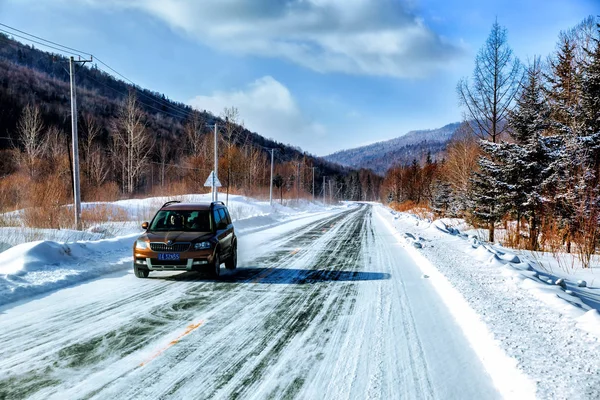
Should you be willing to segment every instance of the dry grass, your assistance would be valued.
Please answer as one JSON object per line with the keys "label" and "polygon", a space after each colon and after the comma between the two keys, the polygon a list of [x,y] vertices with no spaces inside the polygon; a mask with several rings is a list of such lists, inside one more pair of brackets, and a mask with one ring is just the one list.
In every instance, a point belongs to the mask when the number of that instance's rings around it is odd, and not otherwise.
{"label": "dry grass", "polygon": [[121,208],[115,207],[110,204],[99,204],[92,207],[87,207],[82,210],[82,219],[86,225],[93,225],[99,223],[105,222],[109,222],[128,221],[129,217],[127,211]]}
{"label": "dry grass", "polygon": [[393,209],[399,212],[405,212],[413,214],[423,219],[432,219],[434,214],[430,207],[426,204],[422,203],[416,203],[410,200],[399,203],[393,202],[388,205]]}
{"label": "dry grass", "polygon": [[82,192],[84,195],[83,200],[91,202],[109,202],[119,200],[123,196],[121,191],[118,185],[114,182],[109,182],[98,187],[94,187],[82,188]]}
{"label": "dry grass", "polygon": [[23,174],[12,174],[0,179],[0,212],[5,212],[15,210],[23,203],[26,198],[26,188],[29,186],[30,178]]}
{"label": "dry grass", "polygon": [[70,182],[57,175],[51,175],[40,181],[31,181],[25,189],[27,194],[26,206],[23,212],[23,222],[27,227],[44,228],[63,228],[72,227],[74,222],[74,216],[69,214],[62,205],[68,203],[70,192]]}

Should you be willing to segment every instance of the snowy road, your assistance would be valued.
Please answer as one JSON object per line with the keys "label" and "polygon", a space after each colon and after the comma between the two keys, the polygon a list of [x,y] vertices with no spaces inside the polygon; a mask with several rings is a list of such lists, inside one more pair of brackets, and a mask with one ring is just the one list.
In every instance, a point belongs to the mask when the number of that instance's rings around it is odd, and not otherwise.
{"label": "snowy road", "polygon": [[0,398],[228,398],[391,399],[395,398],[490,399],[499,397],[482,365],[428,279],[423,279],[420,269],[383,224],[371,205],[364,205],[285,224],[240,238],[240,267],[235,272],[225,271],[218,283],[196,273],[153,273],[148,280],[136,279],[130,270],[58,291],[21,304],[0,308]]}

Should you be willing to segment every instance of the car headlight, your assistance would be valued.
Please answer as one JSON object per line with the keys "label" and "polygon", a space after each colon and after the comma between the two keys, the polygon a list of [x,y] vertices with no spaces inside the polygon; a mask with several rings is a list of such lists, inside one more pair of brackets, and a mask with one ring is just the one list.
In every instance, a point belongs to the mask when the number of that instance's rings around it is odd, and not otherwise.
{"label": "car headlight", "polygon": [[209,249],[211,247],[211,243],[209,242],[199,242],[201,243],[197,243],[194,245],[194,249],[197,250]]}
{"label": "car headlight", "polygon": [[137,240],[135,245],[136,249],[143,250],[147,249],[148,247],[148,242],[147,242],[143,240]]}

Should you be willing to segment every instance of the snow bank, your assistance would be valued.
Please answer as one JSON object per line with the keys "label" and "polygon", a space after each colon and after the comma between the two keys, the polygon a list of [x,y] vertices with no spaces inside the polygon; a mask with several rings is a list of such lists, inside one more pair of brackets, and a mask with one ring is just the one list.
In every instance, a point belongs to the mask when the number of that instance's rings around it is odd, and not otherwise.
{"label": "snow bank", "polygon": [[[158,197],[154,198],[125,200],[112,203],[83,203],[88,208],[100,205],[105,208],[112,208],[115,215],[126,215],[129,221],[109,221],[94,226],[86,232],[67,230],[8,228],[0,229],[0,293],[0,305],[67,286],[117,271],[131,268],[133,243],[142,232],[139,221],[149,220],[160,206],[173,198]],[[295,203],[293,207],[253,199],[230,194],[228,205],[237,234],[241,236],[307,216],[327,211],[336,207],[302,201]],[[185,195],[174,198],[185,202],[210,202],[210,195]],[[107,239],[116,232],[119,236]],[[43,240],[30,241],[32,237]],[[19,212],[12,212],[13,217]]]}
{"label": "snow bank", "polygon": [[[423,247],[422,243],[425,239],[409,233],[402,235],[389,223],[384,215],[381,219],[395,237],[400,241],[408,244],[405,248],[423,272],[423,277],[429,279],[438,292],[457,322],[487,371],[500,394],[505,398],[517,398],[522,399],[535,398],[535,384],[524,374],[518,369],[516,360],[507,356],[488,329],[486,325],[463,297],[437,268],[418,252]],[[446,226],[435,225],[435,228],[451,234]]]}
{"label": "snow bank", "polygon": [[131,266],[131,248],[137,234],[119,238],[94,241],[85,241],[70,243],[61,243],[49,241],[40,241],[27,243],[16,246],[0,253],[0,305],[26,297],[74,284],[80,281],[87,280]]}
{"label": "snow bank", "polygon": [[[519,288],[529,291],[538,299],[559,313],[562,317],[571,319],[575,325],[600,338],[600,320],[591,317],[586,319],[584,324],[578,322],[586,314],[591,311],[597,311],[600,307],[600,302],[593,299],[600,295],[598,289],[579,287],[578,282],[581,275],[588,275],[583,271],[579,271],[579,274],[572,273],[554,274],[548,273],[536,260],[532,260],[523,254],[519,255],[515,252],[498,245],[477,244],[463,245],[463,251],[491,267],[499,268],[503,276],[514,281]],[[596,312],[589,315],[597,315]]]}
{"label": "snow bank", "polygon": [[19,227],[0,227],[0,252],[18,244],[42,240],[47,240],[61,242],[70,242],[82,240],[97,240],[105,238],[104,232],[84,231],[79,231],[67,229],[43,229]]}
{"label": "snow bank", "polygon": [[[476,236],[463,234],[455,226],[469,227],[461,219],[441,219],[428,223],[413,215],[402,215],[391,211],[394,220],[403,219],[425,227],[429,230],[434,229],[438,231],[465,240],[456,244],[462,251],[470,255],[474,259],[489,267],[500,269],[503,276],[515,281],[521,289],[527,290],[548,306],[552,307],[562,315],[571,318],[574,324],[600,338],[600,324],[591,318],[583,319],[587,322],[583,325],[577,322],[586,314],[592,310],[600,310],[600,288],[591,288],[586,285],[579,286],[579,282],[596,278],[593,271],[580,268],[573,268],[569,270],[561,269],[549,254],[532,256],[532,252],[517,251],[505,248],[498,244],[493,245],[481,242]],[[416,240],[412,233],[405,233],[405,241],[417,248],[423,248],[423,240]],[[555,285],[558,280],[563,285]],[[577,261],[571,260],[572,265]]]}

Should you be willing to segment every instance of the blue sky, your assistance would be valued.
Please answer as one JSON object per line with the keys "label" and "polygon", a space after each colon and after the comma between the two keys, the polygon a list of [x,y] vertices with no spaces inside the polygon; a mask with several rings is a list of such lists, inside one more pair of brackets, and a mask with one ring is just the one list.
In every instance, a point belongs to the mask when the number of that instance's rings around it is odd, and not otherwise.
{"label": "blue sky", "polygon": [[504,1],[382,0],[26,0],[0,0],[0,22],[66,45],[92,53],[141,86],[164,93],[170,98],[221,114],[224,107],[236,106],[246,127],[265,136],[300,147],[317,155],[400,136],[410,130],[435,128],[461,119],[455,88],[459,78],[471,74],[475,54],[484,42],[495,18],[508,29],[508,40],[516,55],[524,62],[536,55],[547,56],[554,48],[559,32],[572,27],[588,15],[600,13],[599,0],[508,0]]}

